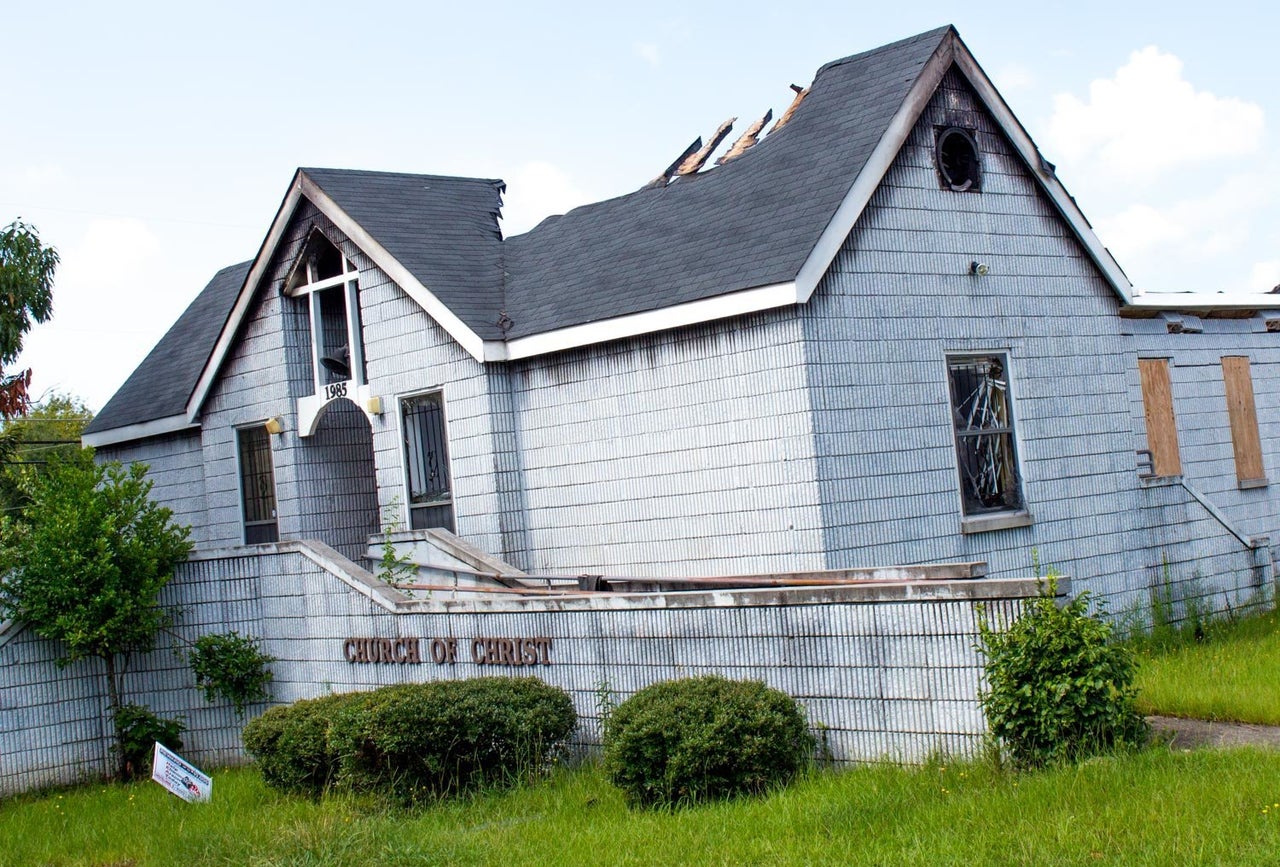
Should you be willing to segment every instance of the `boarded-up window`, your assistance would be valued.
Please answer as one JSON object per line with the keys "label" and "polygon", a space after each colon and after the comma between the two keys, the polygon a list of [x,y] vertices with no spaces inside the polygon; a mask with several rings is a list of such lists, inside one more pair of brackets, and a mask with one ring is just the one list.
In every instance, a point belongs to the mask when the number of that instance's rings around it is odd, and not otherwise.
{"label": "boarded-up window", "polygon": [[1153,472],[1156,476],[1176,476],[1182,473],[1167,359],[1138,359],[1147,434],[1148,448],[1151,453]]}
{"label": "boarded-up window", "polygon": [[1266,475],[1263,463],[1260,436],[1248,357],[1222,357],[1222,363],[1226,398],[1239,487],[1257,487],[1266,484]]}

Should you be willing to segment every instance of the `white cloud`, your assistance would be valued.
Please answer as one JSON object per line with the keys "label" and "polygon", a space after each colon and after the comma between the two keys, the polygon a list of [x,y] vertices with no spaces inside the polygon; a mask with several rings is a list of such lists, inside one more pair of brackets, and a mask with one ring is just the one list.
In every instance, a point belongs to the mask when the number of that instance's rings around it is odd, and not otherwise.
{"label": "white cloud", "polygon": [[94,408],[99,408],[143,357],[166,325],[172,322],[193,293],[192,286],[175,286],[171,276],[165,273],[161,242],[144,222],[130,218],[90,219],[77,240],[58,244],[61,261],[54,282],[54,316],[50,322],[35,326],[26,339],[21,364],[33,368],[33,386],[37,393],[53,387],[79,394]]}
{"label": "white cloud", "polygon": [[1247,284],[1247,290],[1255,292],[1268,292],[1280,285],[1280,259],[1275,259],[1255,263],[1250,272]]}
{"label": "white cloud", "polygon": [[1053,149],[1050,156],[1065,162],[1089,160],[1117,174],[1151,177],[1186,164],[1256,152],[1262,141],[1264,118],[1260,106],[1233,97],[1221,97],[1196,88],[1182,77],[1183,65],[1180,59],[1153,46],[1134,52],[1113,78],[1095,80],[1090,84],[1088,102],[1068,93],[1056,96],[1047,140]]}
{"label": "white cloud", "polygon": [[1032,89],[1035,85],[1035,78],[1032,72],[1025,66],[1015,63],[1010,63],[995,72],[993,79],[1000,91],[1004,94],[1023,92]]}
{"label": "white cloud", "polygon": [[26,166],[1,173],[0,176],[7,186],[15,186],[25,190],[43,190],[51,187],[62,186],[69,182],[70,177],[63,167],[55,163],[48,162]]}
{"label": "white cloud", "polygon": [[633,46],[633,52],[636,56],[655,68],[661,64],[661,56],[659,47],[656,43],[642,42],[636,42]]}
{"label": "white cloud", "polygon": [[579,188],[567,174],[555,165],[542,161],[530,161],[516,168],[514,172],[507,173],[507,191],[504,196],[503,219],[503,231],[506,236],[518,234],[530,229],[547,216],[554,214],[562,214],[575,207],[595,200],[594,196]]}
{"label": "white cloud", "polygon": [[68,284],[94,290],[134,289],[140,271],[157,257],[160,250],[160,241],[143,221],[133,218],[104,218],[91,221],[79,242],[61,249],[62,263],[58,273],[59,286]]}

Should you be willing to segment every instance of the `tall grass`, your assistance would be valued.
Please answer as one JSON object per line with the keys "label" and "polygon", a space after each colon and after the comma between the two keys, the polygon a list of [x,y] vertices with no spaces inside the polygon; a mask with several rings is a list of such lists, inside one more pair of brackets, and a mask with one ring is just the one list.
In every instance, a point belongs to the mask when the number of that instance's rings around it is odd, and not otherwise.
{"label": "tall grass", "polygon": [[817,773],[770,797],[667,812],[631,811],[595,767],[558,772],[546,782],[434,805],[414,812],[391,811],[367,800],[329,797],[319,802],[272,793],[252,768],[216,773],[213,803],[187,805],[151,784],[89,788],[0,802],[0,864],[270,865],[529,864],[1097,864],[1274,864],[1280,841],[1280,754],[1246,750],[1180,753],[1157,749],[1033,774],[1011,775],[980,764],[935,765],[919,769],[868,767],[837,773]]}
{"label": "tall grass", "polygon": [[1161,646],[1139,646],[1140,662],[1138,669],[1139,705],[1144,712],[1214,720],[1227,720],[1280,726],[1280,614],[1272,610],[1267,613],[1231,622],[1214,622],[1204,629],[1199,640],[1188,639]]}

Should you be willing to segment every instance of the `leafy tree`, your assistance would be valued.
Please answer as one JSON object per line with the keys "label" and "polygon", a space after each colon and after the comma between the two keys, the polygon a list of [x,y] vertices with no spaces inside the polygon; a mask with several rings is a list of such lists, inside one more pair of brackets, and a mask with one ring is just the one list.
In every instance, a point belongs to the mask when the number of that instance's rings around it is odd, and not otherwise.
{"label": "leafy tree", "polygon": [[[24,490],[31,504],[17,516],[0,519],[0,604],[0,615],[26,622],[38,635],[62,643],[61,665],[93,656],[103,661],[109,702],[116,725],[116,748],[120,757],[122,698],[120,662],[130,653],[150,651],[159,630],[169,622],[170,614],[158,605],[158,594],[190,551],[189,528],[174,524],[171,511],[149,499],[151,482],[145,479],[146,465],[135,463],[126,468],[116,462],[98,465],[86,451],[51,464],[44,473],[23,477]],[[121,775],[127,771],[121,758]]]}
{"label": "leafy tree", "polygon": [[0,507],[5,515],[15,512],[25,505],[26,500],[21,488],[23,475],[41,472],[56,459],[69,460],[80,451],[79,438],[93,416],[82,400],[71,394],[53,392],[46,395],[23,416],[6,421],[0,429],[0,460],[5,464],[0,471]]}
{"label": "leafy tree", "polygon": [[52,284],[59,257],[55,249],[42,245],[35,227],[17,220],[0,230],[0,418],[8,419],[25,413],[29,405],[28,389],[32,371],[6,372],[20,354],[24,336],[34,322],[42,323],[52,315]]}

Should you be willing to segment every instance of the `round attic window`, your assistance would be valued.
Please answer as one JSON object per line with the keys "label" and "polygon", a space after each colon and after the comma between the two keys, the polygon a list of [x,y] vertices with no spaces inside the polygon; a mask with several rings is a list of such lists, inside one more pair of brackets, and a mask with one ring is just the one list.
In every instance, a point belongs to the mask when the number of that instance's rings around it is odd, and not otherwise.
{"label": "round attic window", "polygon": [[976,142],[969,132],[956,126],[945,130],[938,136],[936,148],[936,160],[939,172],[945,185],[955,191],[966,191],[979,189],[980,183],[980,162]]}

